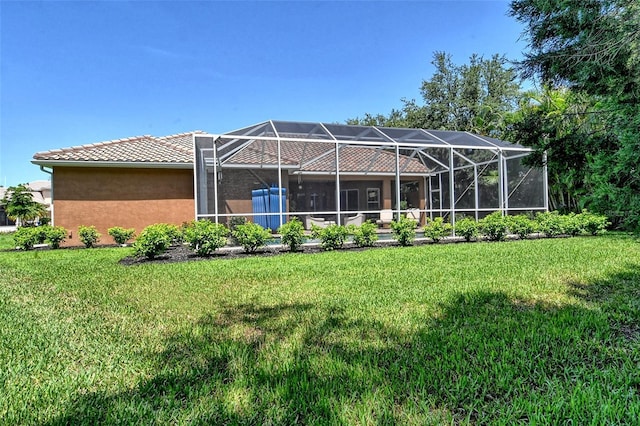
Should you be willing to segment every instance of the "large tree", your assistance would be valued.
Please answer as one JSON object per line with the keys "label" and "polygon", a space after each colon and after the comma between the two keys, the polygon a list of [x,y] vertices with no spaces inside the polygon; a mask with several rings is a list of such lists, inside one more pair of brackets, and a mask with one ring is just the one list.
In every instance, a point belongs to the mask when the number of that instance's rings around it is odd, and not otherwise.
{"label": "large tree", "polygon": [[579,211],[584,208],[590,185],[587,177],[590,172],[589,160],[602,151],[608,151],[611,141],[606,123],[601,118],[597,100],[590,96],[564,88],[555,89],[546,87],[542,90],[525,92],[516,111],[508,114],[505,132],[505,138],[533,148],[535,153],[526,159],[530,165],[541,167],[545,164],[545,153],[549,180],[549,205],[552,210],[571,211]]}
{"label": "large tree", "polygon": [[585,182],[589,191],[585,196],[585,204],[610,214],[616,220],[631,228],[640,229],[640,158],[637,154],[640,150],[640,4],[634,0],[513,0],[510,7],[510,14],[525,25],[529,49],[519,68],[523,76],[536,76],[549,85],[564,85],[592,96],[597,100],[596,110],[588,113],[596,114],[607,127],[600,140],[589,138],[584,143],[602,145],[596,149],[586,149],[592,152],[587,158]]}
{"label": "large tree", "polygon": [[454,64],[450,55],[444,52],[435,52],[432,63],[436,69],[431,78],[422,82],[420,90],[423,101],[401,99],[404,105],[400,110],[394,109],[387,116],[380,114],[374,115],[366,113],[364,117],[347,120],[348,124],[380,125],[403,127],[471,131],[482,134],[494,135],[501,130],[506,113],[515,107],[518,99],[519,85],[515,71],[507,66],[507,59],[496,54],[489,59],[473,54],[467,64],[459,65]]}
{"label": "large tree", "polygon": [[8,217],[13,220],[15,220],[17,225],[20,226],[26,221],[34,220],[46,214],[46,208],[43,204],[39,203],[33,199],[33,195],[30,189],[24,183],[20,185],[9,187],[0,203],[4,208]]}

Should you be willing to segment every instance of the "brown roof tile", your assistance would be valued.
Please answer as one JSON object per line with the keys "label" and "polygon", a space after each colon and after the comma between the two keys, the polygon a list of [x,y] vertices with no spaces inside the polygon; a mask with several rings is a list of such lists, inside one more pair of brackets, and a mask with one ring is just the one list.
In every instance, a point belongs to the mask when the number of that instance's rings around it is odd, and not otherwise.
{"label": "brown roof tile", "polygon": [[[334,143],[281,141],[281,166],[299,166],[301,171],[316,172],[335,172],[335,164]],[[395,173],[395,153],[384,150],[378,147],[358,146],[342,146],[339,156],[341,173]],[[253,165],[277,165],[277,142],[270,140],[256,140],[225,160],[224,164]],[[400,168],[403,173],[429,173],[428,168],[415,158],[400,155]]]}
{"label": "brown roof tile", "polygon": [[200,131],[161,137],[147,135],[90,144],[46,151],[36,153],[33,158],[37,160],[43,160],[89,162],[127,162],[182,163],[187,164],[192,163],[193,154],[192,143],[192,133],[201,133]]}

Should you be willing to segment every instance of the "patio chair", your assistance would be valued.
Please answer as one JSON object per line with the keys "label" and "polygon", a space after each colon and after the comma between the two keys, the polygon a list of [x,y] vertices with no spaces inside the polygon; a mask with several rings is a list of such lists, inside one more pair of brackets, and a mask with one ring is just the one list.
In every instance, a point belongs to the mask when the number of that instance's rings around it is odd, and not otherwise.
{"label": "patio chair", "polygon": [[313,225],[323,228],[324,228],[333,224],[335,224],[335,222],[326,220],[323,218],[319,218],[310,216],[306,216],[305,219],[305,227],[307,230],[311,230]]}
{"label": "patio chair", "polygon": [[420,221],[420,210],[415,208],[407,210],[406,218],[412,219],[418,222]]}
{"label": "patio chair", "polygon": [[393,220],[393,210],[389,209],[384,209],[380,211],[380,218],[375,222],[380,226],[388,226]]}
{"label": "patio chair", "polygon": [[363,213],[359,213],[354,216],[349,217],[345,217],[344,222],[344,226],[350,225],[361,226],[365,219],[365,215]]}

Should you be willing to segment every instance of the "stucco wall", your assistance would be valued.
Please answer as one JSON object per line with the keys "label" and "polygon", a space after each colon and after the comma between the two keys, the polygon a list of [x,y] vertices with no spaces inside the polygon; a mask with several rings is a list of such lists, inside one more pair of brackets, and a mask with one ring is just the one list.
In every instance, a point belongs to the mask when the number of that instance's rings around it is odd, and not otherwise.
{"label": "stucco wall", "polygon": [[133,228],[138,232],[148,225],[155,223],[172,223],[177,225],[194,219],[193,170],[169,169],[92,168],[55,167],[53,174],[54,219],[55,225],[63,226],[71,231],[71,237],[65,244],[70,245],[81,245],[77,234],[79,225],[94,225],[102,235],[101,243],[110,244],[114,241],[107,233],[108,228],[115,226]]}

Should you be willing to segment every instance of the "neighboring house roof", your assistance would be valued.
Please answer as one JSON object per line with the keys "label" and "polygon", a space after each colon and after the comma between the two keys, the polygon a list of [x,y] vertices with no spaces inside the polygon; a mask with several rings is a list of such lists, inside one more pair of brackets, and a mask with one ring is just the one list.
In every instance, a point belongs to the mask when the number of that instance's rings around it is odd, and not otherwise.
{"label": "neighboring house roof", "polygon": [[[34,201],[49,207],[51,203],[51,182],[43,180],[38,180],[27,183],[26,185],[30,190]],[[3,199],[7,192],[7,188],[0,186],[0,200]]]}
{"label": "neighboring house roof", "polygon": [[144,163],[161,165],[166,164],[191,166],[193,155],[193,133],[203,133],[197,131],[161,137],[156,137],[149,135],[139,136],[97,143],[39,152],[34,155],[34,163],[43,165],[67,163],[84,164],[94,163],[137,164]]}

